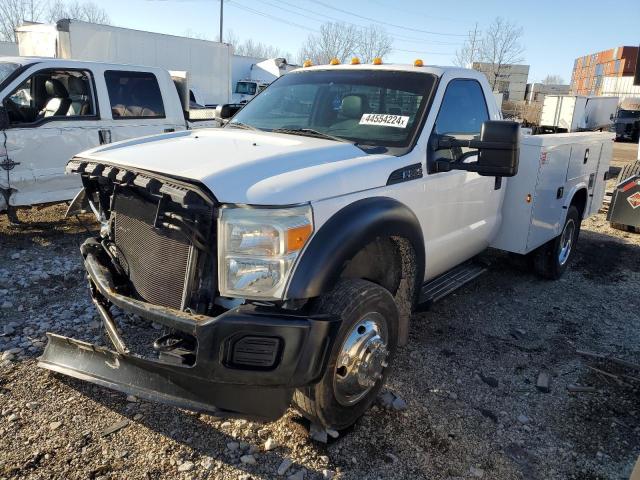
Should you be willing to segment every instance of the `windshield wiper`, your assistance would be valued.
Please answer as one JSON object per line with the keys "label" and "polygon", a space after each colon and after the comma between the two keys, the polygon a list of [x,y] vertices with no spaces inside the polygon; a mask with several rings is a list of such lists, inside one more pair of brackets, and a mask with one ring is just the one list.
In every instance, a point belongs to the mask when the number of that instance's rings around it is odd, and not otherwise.
{"label": "windshield wiper", "polygon": [[261,131],[261,130],[251,125],[245,123],[239,122],[230,122],[225,126],[230,127],[240,128],[243,129],[257,131]]}
{"label": "windshield wiper", "polygon": [[327,139],[340,142],[354,143],[346,139],[330,135],[313,129],[305,128],[279,128],[271,130],[271,132],[298,135]]}

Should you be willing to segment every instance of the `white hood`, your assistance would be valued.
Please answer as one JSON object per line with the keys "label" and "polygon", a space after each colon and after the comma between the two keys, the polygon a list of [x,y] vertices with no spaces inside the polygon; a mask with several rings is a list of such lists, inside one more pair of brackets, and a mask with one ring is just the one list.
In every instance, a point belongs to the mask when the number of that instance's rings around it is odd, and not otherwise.
{"label": "white hood", "polygon": [[352,144],[308,137],[243,130],[235,128],[217,128],[183,132],[141,138],[100,147],[81,153],[77,157],[155,172],[166,175],[200,182],[209,189],[220,202],[261,205],[282,205],[308,202],[377,187],[384,185],[395,163],[389,155],[368,155]]}

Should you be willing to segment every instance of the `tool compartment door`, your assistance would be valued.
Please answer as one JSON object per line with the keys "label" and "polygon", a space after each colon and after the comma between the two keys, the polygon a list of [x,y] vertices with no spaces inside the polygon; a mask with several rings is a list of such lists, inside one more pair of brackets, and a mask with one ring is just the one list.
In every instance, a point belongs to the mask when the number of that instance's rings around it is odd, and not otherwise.
{"label": "tool compartment door", "polygon": [[538,179],[533,197],[533,206],[531,220],[527,242],[526,251],[529,252],[542,245],[557,236],[560,232],[565,213],[563,206],[564,202],[565,186],[572,149],[572,145],[554,145],[541,149],[541,164]]}
{"label": "tool compartment door", "polygon": [[603,201],[606,184],[605,176],[609,170],[610,159],[612,158],[613,146],[613,141],[607,141],[602,144],[598,161],[596,171],[590,175],[589,180],[590,184],[587,210],[585,218],[597,213],[600,209]]}

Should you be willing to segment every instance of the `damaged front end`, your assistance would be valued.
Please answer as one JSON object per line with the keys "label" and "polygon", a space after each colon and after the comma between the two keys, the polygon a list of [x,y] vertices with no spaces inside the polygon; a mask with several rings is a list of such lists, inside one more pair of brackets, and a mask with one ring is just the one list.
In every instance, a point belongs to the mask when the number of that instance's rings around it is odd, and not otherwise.
{"label": "damaged front end", "polygon": [[[273,421],[288,408],[294,388],[314,383],[322,376],[338,326],[338,319],[326,316],[311,316],[282,309],[274,305],[238,305],[218,298],[216,262],[216,200],[195,185],[148,172],[82,160],[72,160],[67,169],[82,176],[86,199],[102,223],[100,237],[87,240],[81,248],[93,301],[113,346],[112,350],[50,333],[46,349],[39,361],[39,366],[137,396],[219,416],[240,416]],[[151,349],[140,348],[139,341],[129,344],[111,310],[114,306],[123,311],[164,326],[166,331],[148,345]]]}

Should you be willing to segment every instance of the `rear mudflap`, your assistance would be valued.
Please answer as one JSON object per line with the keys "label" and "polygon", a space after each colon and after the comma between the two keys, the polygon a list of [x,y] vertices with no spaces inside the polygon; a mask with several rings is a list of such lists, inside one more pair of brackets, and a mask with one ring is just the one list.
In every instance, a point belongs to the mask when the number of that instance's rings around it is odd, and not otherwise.
{"label": "rear mudflap", "polygon": [[167,364],[126,353],[120,353],[81,341],[47,332],[48,340],[44,353],[38,360],[38,366],[89,382],[153,401],[160,402],[191,410],[209,413],[215,416],[238,416],[260,420],[270,421],[279,418],[289,406],[293,392],[292,388],[282,388],[221,383],[194,375],[188,367]]}

